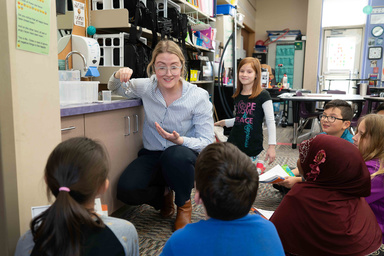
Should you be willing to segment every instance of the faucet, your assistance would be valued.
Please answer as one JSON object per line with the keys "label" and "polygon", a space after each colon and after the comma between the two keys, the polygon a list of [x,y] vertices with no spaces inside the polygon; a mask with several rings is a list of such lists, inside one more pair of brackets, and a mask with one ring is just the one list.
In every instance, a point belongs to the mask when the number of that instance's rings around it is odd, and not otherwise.
{"label": "faucet", "polygon": [[84,71],[86,72],[88,68],[87,67],[87,62],[85,56],[81,53],[77,51],[72,51],[68,53],[65,59],[65,69],[68,70],[69,68],[68,60],[71,55],[73,54],[77,54],[82,58],[84,66]]}

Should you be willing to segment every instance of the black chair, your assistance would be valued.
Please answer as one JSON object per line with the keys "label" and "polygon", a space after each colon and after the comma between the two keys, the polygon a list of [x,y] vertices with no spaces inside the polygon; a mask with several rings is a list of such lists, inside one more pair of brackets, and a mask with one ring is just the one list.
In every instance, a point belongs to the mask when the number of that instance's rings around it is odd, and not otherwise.
{"label": "black chair", "polygon": [[368,100],[366,100],[362,108],[361,113],[358,113],[352,118],[351,123],[349,129],[352,134],[355,135],[356,130],[358,123],[359,118],[367,114],[368,112]]}
{"label": "black chair", "polygon": [[[312,120],[310,136],[314,131],[314,125],[317,121],[320,126],[320,124],[318,118],[318,116],[323,112],[321,111],[312,110],[310,109],[315,109],[315,107],[312,102],[300,102],[299,111],[299,115],[300,119],[299,123],[298,132],[297,134],[300,135],[308,124],[308,122]],[[295,96],[301,96],[303,95],[301,91],[297,91]],[[300,136],[307,135],[308,134],[304,134]]]}

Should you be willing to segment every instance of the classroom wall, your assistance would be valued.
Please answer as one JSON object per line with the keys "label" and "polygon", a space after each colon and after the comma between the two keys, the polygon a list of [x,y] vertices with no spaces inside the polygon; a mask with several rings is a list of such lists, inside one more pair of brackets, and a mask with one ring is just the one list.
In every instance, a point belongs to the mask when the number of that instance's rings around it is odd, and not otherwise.
{"label": "classroom wall", "polygon": [[238,3],[238,12],[239,12],[245,15],[244,18],[243,24],[244,24],[249,28],[254,31],[256,30],[256,25],[255,18],[254,18],[256,15],[256,4],[257,0],[239,0]]}
{"label": "classroom wall", "polygon": [[277,0],[256,0],[256,16],[255,20],[256,24],[256,31],[255,29],[256,36],[256,40],[266,40],[268,37],[267,30],[282,30],[286,28],[293,30],[301,30],[302,34],[305,35],[307,34],[307,24],[308,0],[283,0],[285,1]]}
{"label": "classroom wall", "polygon": [[286,28],[293,30],[301,30],[301,33],[307,37],[306,41],[305,58],[304,69],[303,88],[316,92],[319,53],[321,25],[322,0],[287,0],[283,1],[275,0],[256,0],[256,17],[255,21],[256,25],[256,41],[261,40],[265,41],[268,37],[266,30],[282,30]]}
{"label": "classroom wall", "polygon": [[57,46],[55,1],[51,1],[50,24],[50,43],[49,56],[16,49],[16,5],[14,0],[0,1],[0,47],[1,51],[0,66],[1,87],[0,94],[0,224],[0,256],[14,255],[14,250],[19,236],[27,230],[31,219],[31,206],[47,205],[43,175],[44,167],[49,154],[56,145],[61,141],[59,93],[57,69]]}
{"label": "classroom wall", "polygon": [[318,70],[320,55],[320,42],[321,28],[322,6],[322,0],[308,0],[307,30],[307,37],[304,68],[303,88],[310,90],[313,92],[317,92],[318,74]]}

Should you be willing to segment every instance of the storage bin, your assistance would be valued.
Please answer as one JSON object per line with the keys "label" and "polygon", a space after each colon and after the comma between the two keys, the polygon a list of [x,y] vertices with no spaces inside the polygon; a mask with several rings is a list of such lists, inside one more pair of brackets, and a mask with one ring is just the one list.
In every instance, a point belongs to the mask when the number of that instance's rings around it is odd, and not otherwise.
{"label": "storage bin", "polygon": [[[129,37],[129,33],[122,32],[118,34],[96,34],[93,36],[100,46],[100,57],[99,66],[109,66],[107,67],[115,66],[119,66],[124,67],[124,38],[126,41]],[[142,37],[141,36],[140,41],[147,45],[147,39]]]}
{"label": "storage bin", "polygon": [[80,70],[59,70],[59,81],[80,81]]}
{"label": "storage bin", "polygon": [[286,31],[284,30],[276,30],[274,31],[267,31],[269,38],[271,41],[275,40],[280,36],[284,34],[285,35],[277,40],[281,41],[288,41],[295,40],[302,35],[300,30],[289,30],[286,34]]}
{"label": "storage bin", "polygon": [[233,5],[229,4],[225,4],[221,5],[217,5],[217,14],[221,14],[235,16],[235,7]]}
{"label": "storage bin", "polygon": [[98,101],[98,89],[99,81],[59,81],[60,105],[79,104],[90,103]]}

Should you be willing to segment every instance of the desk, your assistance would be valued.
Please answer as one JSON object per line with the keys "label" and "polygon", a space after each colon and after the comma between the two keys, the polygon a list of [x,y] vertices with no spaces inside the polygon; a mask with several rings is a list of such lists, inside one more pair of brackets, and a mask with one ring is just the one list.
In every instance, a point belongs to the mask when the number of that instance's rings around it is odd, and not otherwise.
{"label": "desk", "polygon": [[[330,91],[331,86],[331,82],[334,81],[348,81],[349,83],[348,82],[347,95],[349,92],[349,90],[351,86],[350,85],[351,80],[352,82],[365,81],[370,81],[374,79],[368,79],[352,78],[333,78],[335,79],[329,78],[329,79],[325,79],[325,81],[329,81],[328,91],[329,89]],[[378,81],[376,80],[375,80],[373,81]],[[325,85],[324,86],[325,88]]]}
{"label": "desk", "polygon": [[364,99],[368,101],[368,105],[367,114],[371,113],[372,109],[372,102],[384,102],[384,97],[378,97],[368,96],[364,96]]}
{"label": "desk", "polygon": [[290,93],[286,93],[278,96],[283,100],[292,101],[293,111],[293,136],[292,147],[294,150],[297,146],[297,136],[298,136],[297,132],[299,120],[300,120],[299,111],[300,102],[314,102],[323,101],[327,102],[335,99],[339,99],[347,101],[358,102],[358,111],[357,115],[360,115],[362,108],[362,104],[365,100],[363,96],[357,95],[335,94],[319,94],[309,93],[302,96],[293,96],[295,95]]}
{"label": "desk", "polygon": [[283,88],[265,88],[265,90],[267,90],[270,94],[271,97],[273,101],[280,101],[282,100],[278,98],[278,95],[280,95],[284,93],[294,92],[297,90],[293,89],[287,88],[289,89]]}

